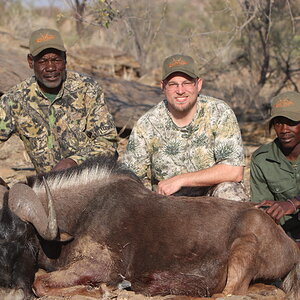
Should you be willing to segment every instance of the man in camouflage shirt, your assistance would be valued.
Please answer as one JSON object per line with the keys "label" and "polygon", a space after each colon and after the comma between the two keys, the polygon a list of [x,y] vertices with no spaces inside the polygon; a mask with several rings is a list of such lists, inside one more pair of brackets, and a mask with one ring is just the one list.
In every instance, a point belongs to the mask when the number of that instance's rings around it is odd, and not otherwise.
{"label": "man in camouflage shirt", "polygon": [[94,80],[86,76],[73,72],[66,71],[66,51],[59,32],[52,29],[40,29],[32,33],[29,43],[30,53],[27,58],[30,68],[34,70],[34,76],[18,84],[0,98],[0,143],[6,142],[13,133],[17,133],[24,143],[25,148],[35,168],[38,173],[67,168],[80,163],[90,157],[102,154],[116,155],[116,129],[112,117],[109,113],[105,103],[102,89]]}
{"label": "man in camouflage shirt", "polygon": [[163,76],[161,86],[166,98],[140,118],[132,130],[124,157],[123,162],[139,176],[147,187],[156,191],[161,194],[168,195],[174,194],[201,195],[205,194],[238,200],[246,200],[247,196],[241,182],[243,178],[244,154],[240,131],[235,115],[226,103],[217,99],[199,94],[202,86],[202,81],[197,75],[195,63],[190,56],[174,55],[167,58],[163,64]]}

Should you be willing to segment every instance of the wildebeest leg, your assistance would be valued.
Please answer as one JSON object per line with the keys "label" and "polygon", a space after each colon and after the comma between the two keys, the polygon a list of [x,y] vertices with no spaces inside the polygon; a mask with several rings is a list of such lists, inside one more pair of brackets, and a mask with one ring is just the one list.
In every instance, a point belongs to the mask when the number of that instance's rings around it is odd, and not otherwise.
{"label": "wildebeest leg", "polygon": [[[79,285],[77,286],[58,288],[53,288],[47,292],[47,296],[46,297],[50,296],[52,298],[51,296],[67,297],[68,299],[76,294],[77,298],[79,296],[85,296],[89,298],[90,300],[90,297],[100,299],[102,299],[103,295],[107,293],[106,288],[104,290],[103,286],[105,285],[97,286],[98,287],[83,285]],[[16,299],[12,299],[10,300],[14,300]]]}
{"label": "wildebeest leg", "polygon": [[45,274],[37,274],[33,285],[34,290],[37,296],[52,295],[60,295],[60,289],[64,288],[73,287],[79,285],[99,285],[99,283],[108,282],[112,279],[112,274],[114,267],[112,256],[112,254],[108,247],[92,240],[89,236],[82,236],[81,238],[76,240],[64,248],[60,258],[61,263],[65,264],[65,256],[67,256],[69,263],[68,263],[57,271],[50,272]]}
{"label": "wildebeest leg", "polygon": [[253,267],[255,264],[255,258],[258,241],[254,234],[249,234],[236,238],[233,243],[229,254],[228,265],[228,269],[227,282],[225,287],[222,293],[226,295],[233,294],[242,294],[246,292],[252,279],[254,275]]}
{"label": "wildebeest leg", "polygon": [[63,269],[60,270],[42,274],[37,274],[33,285],[33,289],[36,295],[40,297],[47,295],[55,295],[60,296],[65,295],[64,288],[74,287],[80,285],[90,285],[94,286],[98,285],[103,282],[106,282],[110,279],[107,277],[110,272],[111,266],[109,262],[100,261],[96,259],[85,258],[81,258],[81,260],[78,260],[68,265]]}

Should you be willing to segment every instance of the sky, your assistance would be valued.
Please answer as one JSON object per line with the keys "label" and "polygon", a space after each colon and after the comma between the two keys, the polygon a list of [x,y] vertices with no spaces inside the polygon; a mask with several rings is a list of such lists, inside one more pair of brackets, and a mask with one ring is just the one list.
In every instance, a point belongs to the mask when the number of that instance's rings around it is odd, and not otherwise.
{"label": "sky", "polygon": [[22,2],[29,5],[40,6],[55,6],[61,8],[63,8],[67,6],[66,1],[62,0],[23,0]]}

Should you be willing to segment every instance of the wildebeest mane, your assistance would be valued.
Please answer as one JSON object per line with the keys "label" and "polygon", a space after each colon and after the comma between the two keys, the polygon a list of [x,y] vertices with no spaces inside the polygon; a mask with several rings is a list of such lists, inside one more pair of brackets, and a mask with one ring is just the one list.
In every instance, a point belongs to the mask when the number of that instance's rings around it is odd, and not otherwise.
{"label": "wildebeest mane", "polygon": [[50,186],[57,188],[63,186],[74,186],[79,184],[77,183],[85,184],[95,180],[99,180],[110,177],[112,174],[126,175],[138,181],[141,181],[136,175],[123,164],[117,160],[114,156],[106,156],[102,155],[88,159],[81,164],[70,168],[58,171],[52,171],[34,176],[27,177],[27,184],[34,189],[39,189],[43,184],[43,178],[44,176]]}

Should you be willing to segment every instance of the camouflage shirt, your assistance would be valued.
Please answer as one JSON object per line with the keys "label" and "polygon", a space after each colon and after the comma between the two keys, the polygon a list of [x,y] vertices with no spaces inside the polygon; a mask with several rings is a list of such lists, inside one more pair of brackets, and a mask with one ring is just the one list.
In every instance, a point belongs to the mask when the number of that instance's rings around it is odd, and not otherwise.
{"label": "camouflage shirt", "polygon": [[231,109],[224,101],[203,95],[199,95],[197,101],[197,111],[192,121],[189,125],[182,127],[178,127],[173,121],[167,108],[167,100],[161,102],[140,118],[134,127],[130,136],[126,151],[122,161],[140,177],[148,188],[153,188],[153,185],[162,180],[167,179],[179,174],[196,171],[207,168],[219,163],[237,166],[244,166],[244,157],[243,146],[239,127],[234,113]]}
{"label": "camouflage shirt", "polygon": [[34,76],[22,82],[14,87],[1,97],[0,102],[0,143],[6,141],[13,133],[17,133],[24,143],[25,148],[37,172],[47,172],[63,158],[70,158],[79,163],[89,157],[104,153],[114,154],[116,149],[116,129],[112,117],[109,113],[104,100],[104,94],[99,84],[89,77],[73,72],[68,72],[67,77],[62,88],[52,104],[39,88]]}

